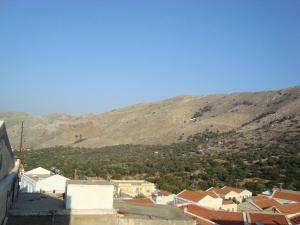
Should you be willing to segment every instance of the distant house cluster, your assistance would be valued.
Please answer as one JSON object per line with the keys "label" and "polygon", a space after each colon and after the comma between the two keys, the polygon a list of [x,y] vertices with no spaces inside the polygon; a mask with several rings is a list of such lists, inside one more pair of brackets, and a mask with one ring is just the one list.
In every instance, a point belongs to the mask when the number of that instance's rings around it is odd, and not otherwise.
{"label": "distant house cluster", "polygon": [[[197,218],[197,224],[202,225],[207,225],[211,224],[216,225],[268,225],[300,225],[300,192],[285,190],[274,189],[272,193],[267,195],[252,196],[251,191],[229,187],[218,188],[212,187],[205,191],[192,191],[184,190],[175,196],[174,203],[179,207],[183,209],[186,214]],[[227,201],[230,201],[229,207],[226,207]]]}
{"label": "distant house cluster", "polygon": [[[212,187],[206,190],[184,190],[177,194],[174,194],[167,191],[157,189],[154,183],[143,180],[115,180],[105,181],[98,177],[87,177],[87,180],[70,180],[67,178],[40,167],[23,173],[21,180],[21,191],[26,192],[38,192],[56,194],[64,193],[65,207],[69,210],[100,210],[112,213],[114,212],[113,201],[122,201],[127,204],[134,204],[134,208],[140,205],[155,207],[159,207],[163,205],[175,206],[179,209],[186,215],[196,219],[196,225],[295,225],[300,224],[300,192],[279,189],[275,189],[271,192],[265,192],[257,196],[252,196],[252,192],[248,190],[239,188],[226,186],[222,187]],[[120,213],[127,214],[121,210]]]}

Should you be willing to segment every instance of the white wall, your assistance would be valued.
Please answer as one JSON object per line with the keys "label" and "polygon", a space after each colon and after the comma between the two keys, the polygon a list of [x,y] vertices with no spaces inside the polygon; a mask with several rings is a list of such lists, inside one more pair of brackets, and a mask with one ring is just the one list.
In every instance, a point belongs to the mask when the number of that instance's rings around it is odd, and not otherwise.
{"label": "white wall", "polygon": [[[43,191],[49,193],[54,193],[52,192],[59,193],[65,193],[66,181],[70,179],[63,176],[56,174],[58,175],[53,175],[47,178],[46,178],[36,181],[27,176],[29,174],[25,173],[21,178],[21,186],[20,188],[22,192],[38,192]],[[33,173],[28,173],[31,175],[35,174]]]}
{"label": "white wall", "polygon": [[24,174],[21,178],[21,182],[20,189],[22,192],[35,192],[36,190],[36,185],[35,181],[34,181],[25,175]]}
{"label": "white wall", "polygon": [[94,185],[86,184],[88,185],[80,184],[68,184],[67,186],[66,197],[66,208],[69,209],[94,209],[92,210],[99,209],[113,209],[113,197],[114,189],[113,185]]}
{"label": "white wall", "polygon": [[174,196],[176,195],[172,194],[171,195],[165,196],[156,196],[153,198],[156,204],[162,204],[164,205],[174,202]]}
{"label": "white wall", "polygon": [[54,193],[52,192],[59,193],[65,193],[66,181],[67,180],[69,179],[59,175],[54,175],[45,179],[38,181],[36,187],[36,191],[40,191],[41,190],[50,193]]}
{"label": "white wall", "polygon": [[208,195],[202,199],[197,203],[198,205],[206,207],[215,209],[219,209],[222,205],[222,198],[213,198]]}

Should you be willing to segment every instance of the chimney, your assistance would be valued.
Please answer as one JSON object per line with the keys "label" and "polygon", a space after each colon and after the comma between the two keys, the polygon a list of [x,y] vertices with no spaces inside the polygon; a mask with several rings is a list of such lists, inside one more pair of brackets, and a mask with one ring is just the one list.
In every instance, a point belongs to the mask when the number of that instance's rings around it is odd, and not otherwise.
{"label": "chimney", "polygon": [[187,213],[187,206],[185,206],[183,207],[184,213]]}

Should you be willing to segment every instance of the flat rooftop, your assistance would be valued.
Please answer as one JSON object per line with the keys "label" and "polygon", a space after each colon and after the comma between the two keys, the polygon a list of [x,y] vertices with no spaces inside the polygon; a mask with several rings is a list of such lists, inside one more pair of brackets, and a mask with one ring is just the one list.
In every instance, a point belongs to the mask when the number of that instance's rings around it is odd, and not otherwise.
{"label": "flat rooftop", "polygon": [[[66,214],[67,211],[64,206],[64,200],[58,199],[55,195],[51,194],[31,193],[20,193],[18,198],[9,212],[9,220],[7,225],[18,224],[13,222],[14,221],[20,222],[23,216],[25,221],[31,216],[33,220],[40,221],[48,220],[51,216],[54,211],[61,222],[68,221],[66,218],[74,217]],[[164,220],[168,220],[191,221],[192,219],[185,215],[182,210],[174,206],[166,205],[145,204],[137,203],[131,203],[120,200],[114,200],[114,207],[117,212],[121,215],[123,215],[127,218],[155,219]],[[46,223],[41,222],[40,225],[49,224],[45,222]],[[103,215],[94,215],[94,217],[97,216],[101,217]],[[19,224],[26,224],[25,222]],[[83,217],[86,215],[82,215],[82,219]],[[42,217],[39,220],[38,217]]]}
{"label": "flat rooftop", "polygon": [[126,202],[121,200],[114,200],[114,208],[123,213],[126,215],[130,216],[148,218],[152,218],[170,220],[190,220],[190,217],[186,216],[183,211],[175,206],[167,205],[147,204]]}
{"label": "flat rooftop", "polygon": [[67,180],[66,183],[69,184],[87,185],[112,185],[109,181],[103,180]]}

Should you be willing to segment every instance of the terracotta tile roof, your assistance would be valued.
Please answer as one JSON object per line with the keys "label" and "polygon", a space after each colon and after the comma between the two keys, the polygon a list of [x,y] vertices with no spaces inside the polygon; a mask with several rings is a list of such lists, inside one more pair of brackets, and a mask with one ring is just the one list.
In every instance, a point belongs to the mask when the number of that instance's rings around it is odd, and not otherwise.
{"label": "terracotta tile roof", "polygon": [[249,199],[251,200],[258,200],[271,199],[269,197],[262,195],[258,195],[260,196],[254,196]]}
{"label": "terracotta tile roof", "polygon": [[216,225],[216,223],[212,222],[212,221],[201,218],[197,218],[196,222],[197,220],[197,224],[204,225]]}
{"label": "terracotta tile roof", "polygon": [[210,196],[213,198],[220,198],[217,194],[212,191],[193,191],[185,190],[183,191],[177,195],[178,197],[189,200],[194,202],[198,202],[199,201],[205,197],[209,195]]}
{"label": "terracotta tile roof", "polygon": [[257,225],[257,222],[259,222],[266,225],[290,225],[286,216],[282,214],[275,214],[257,213],[248,213],[247,215],[249,224],[252,225]]}
{"label": "terracotta tile roof", "polygon": [[300,192],[287,191],[285,190],[279,191],[281,190],[278,190],[274,191],[274,192],[272,196],[274,198],[283,199],[291,201],[300,202]]}
{"label": "terracotta tile roof", "polygon": [[266,198],[268,199],[251,199],[251,200],[254,204],[262,209],[270,208],[271,207],[281,205],[279,202],[274,199]]}
{"label": "terracotta tile roof", "polygon": [[221,225],[244,225],[243,213],[239,212],[231,212],[215,210],[211,210],[203,207],[194,205],[193,204],[189,204],[181,207],[182,208],[186,208],[187,212],[198,216],[214,222]]}
{"label": "terracotta tile roof", "polygon": [[132,203],[136,203],[149,204],[153,204],[153,201],[151,199],[147,198],[135,198],[131,199],[125,199],[124,201]]}
{"label": "terracotta tile roof", "polygon": [[296,225],[300,224],[300,215],[298,215],[293,217],[292,217],[289,219],[292,225]]}
{"label": "terracotta tile roof", "polygon": [[210,188],[206,190],[208,191],[213,191],[220,195],[225,195],[232,191],[237,192],[235,193],[240,193],[246,189],[242,189],[231,187],[225,186],[221,188],[213,187]]}
{"label": "terracotta tile roof", "polygon": [[278,205],[274,207],[281,213],[290,214],[300,213],[300,203],[292,203],[290,204]]}
{"label": "terracotta tile roof", "polygon": [[231,200],[223,200],[222,205],[237,204],[235,203]]}
{"label": "terracotta tile roof", "polygon": [[220,195],[225,195],[229,192],[227,190],[223,190],[220,188],[213,187],[207,190],[208,191],[212,191]]}
{"label": "terracotta tile roof", "polygon": [[235,193],[240,193],[244,191],[246,189],[243,189],[231,187],[223,186],[225,187],[221,188],[224,192],[224,190],[228,192],[227,193],[231,192],[232,191],[237,192]]}
{"label": "terracotta tile roof", "polygon": [[167,191],[161,190],[159,190],[158,193],[158,195],[163,196],[167,196],[172,195],[172,193]]}

